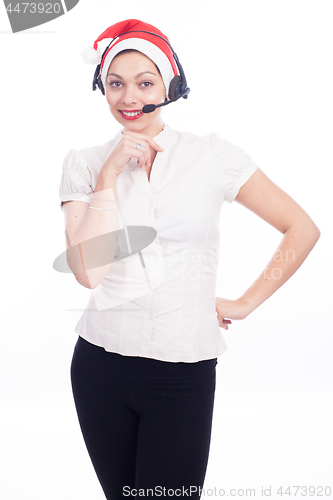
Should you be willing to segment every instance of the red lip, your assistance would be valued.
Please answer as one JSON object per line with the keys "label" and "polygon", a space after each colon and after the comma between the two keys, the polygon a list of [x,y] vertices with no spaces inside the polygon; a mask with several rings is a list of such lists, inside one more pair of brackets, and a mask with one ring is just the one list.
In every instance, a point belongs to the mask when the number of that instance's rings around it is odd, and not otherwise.
{"label": "red lip", "polygon": [[[135,120],[141,117],[143,114],[141,109],[134,109],[132,110],[119,110],[120,113],[123,118],[127,120]],[[123,111],[129,113],[139,112],[140,113],[134,116],[126,116],[123,112]]]}

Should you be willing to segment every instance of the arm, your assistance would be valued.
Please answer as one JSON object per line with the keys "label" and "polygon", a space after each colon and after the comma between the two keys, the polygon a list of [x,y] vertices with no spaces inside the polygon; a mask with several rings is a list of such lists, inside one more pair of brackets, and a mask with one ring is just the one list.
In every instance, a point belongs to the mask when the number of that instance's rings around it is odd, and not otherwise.
{"label": "arm", "polygon": [[287,194],[270,180],[259,168],[241,188],[237,196],[236,201],[253,212],[274,227],[283,234],[281,242],[268,264],[260,275],[241,297],[235,300],[228,300],[216,297],[216,308],[221,327],[228,329],[227,323],[231,323],[223,318],[238,319],[243,319],[267,299],[291,277],[300,266],[313,248],[320,236],[319,229],[305,211]]}
{"label": "arm", "polygon": [[[82,201],[73,201],[65,202],[63,208],[65,219],[67,262],[77,281],[86,288],[95,288],[107,274],[109,270],[114,257],[117,241],[116,233],[117,225],[116,220],[115,203],[92,198],[90,204]],[[94,196],[107,200],[116,200],[116,185],[117,177],[102,170],[98,179],[95,189]],[[103,210],[93,209],[89,210],[89,206],[103,209]],[[114,210],[104,210],[106,208]]]}
{"label": "arm", "polygon": [[[135,133],[124,131],[121,140],[112,152],[101,169],[90,205],[82,201],[65,201],[63,210],[65,215],[67,262],[77,281],[86,288],[96,288],[108,273],[114,258],[117,241],[117,232],[116,204],[109,200],[116,201],[116,186],[118,178],[131,158],[137,158],[139,167],[145,170],[145,165],[150,166],[150,149],[161,152],[163,148],[156,143],[152,138],[144,134]],[[142,143],[141,150],[136,149],[138,142]],[[90,211],[88,207],[94,207]]]}

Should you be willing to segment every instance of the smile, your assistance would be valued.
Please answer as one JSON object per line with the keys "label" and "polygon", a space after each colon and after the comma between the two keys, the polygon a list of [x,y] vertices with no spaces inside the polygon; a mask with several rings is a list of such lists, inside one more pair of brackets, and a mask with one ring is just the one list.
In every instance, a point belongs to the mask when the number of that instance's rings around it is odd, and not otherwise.
{"label": "smile", "polygon": [[121,114],[125,116],[126,117],[135,117],[140,116],[138,115],[142,114],[142,112],[141,110],[135,111],[127,111],[119,110]]}
{"label": "smile", "polygon": [[127,112],[123,111],[123,115],[124,114],[127,116],[135,116],[139,114],[140,113],[141,113],[141,111],[139,112]]}

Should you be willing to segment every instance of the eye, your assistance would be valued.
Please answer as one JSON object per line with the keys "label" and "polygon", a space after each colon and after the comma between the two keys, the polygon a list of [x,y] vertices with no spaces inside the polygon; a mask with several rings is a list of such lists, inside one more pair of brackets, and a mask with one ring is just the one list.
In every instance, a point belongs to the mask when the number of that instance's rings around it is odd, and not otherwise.
{"label": "eye", "polygon": [[153,83],[149,81],[145,81],[141,83],[140,86],[145,87],[143,88],[148,88],[154,85],[153,84]]}
{"label": "eye", "polygon": [[113,88],[119,88],[122,84],[121,82],[117,81],[109,81],[108,79],[108,84]]}

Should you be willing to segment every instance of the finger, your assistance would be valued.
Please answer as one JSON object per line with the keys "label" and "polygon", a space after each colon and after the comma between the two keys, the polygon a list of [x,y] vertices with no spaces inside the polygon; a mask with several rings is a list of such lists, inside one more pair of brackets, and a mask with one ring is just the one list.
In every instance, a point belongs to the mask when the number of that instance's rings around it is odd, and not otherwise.
{"label": "finger", "polygon": [[219,318],[219,323],[220,327],[225,328],[223,329],[228,330],[228,325],[233,323],[230,320],[222,318]]}
{"label": "finger", "polygon": [[140,168],[143,164],[144,166],[145,158],[144,153],[140,151],[133,148],[131,148],[131,149],[129,152],[129,161],[133,158],[137,159],[137,163]]}
{"label": "finger", "polygon": [[143,170],[145,170],[145,166],[147,162],[147,157],[144,152],[140,151],[141,152],[137,153],[136,154],[138,158],[138,159],[137,163],[139,167]]}
{"label": "finger", "polygon": [[[150,154],[149,144],[143,140],[139,140],[135,138],[128,136],[130,137],[124,137],[123,142],[126,147],[131,148],[138,151],[145,152],[146,152],[147,155]],[[140,147],[137,146],[141,145],[140,146]]]}
{"label": "finger", "polygon": [[128,159],[135,158],[139,161],[137,163],[140,167],[146,164],[150,165],[149,164],[150,160],[150,155],[149,146],[146,144],[142,144],[142,147],[138,149],[137,145],[139,144],[127,138],[124,139],[124,143],[126,150],[126,154],[130,155]]}
{"label": "finger", "polygon": [[123,134],[125,136],[129,136],[134,140],[132,141],[137,141],[136,143],[144,141],[148,143],[153,149],[160,152],[161,152],[165,150],[155,142],[154,139],[147,135],[128,131],[124,131]]}
{"label": "finger", "polygon": [[148,168],[150,165],[150,153],[149,146],[143,144],[141,148],[139,149],[137,148],[137,144],[134,143],[132,146],[132,150],[134,150],[133,157],[134,157],[138,158],[138,162],[137,162],[140,167],[144,169],[147,164]]}

